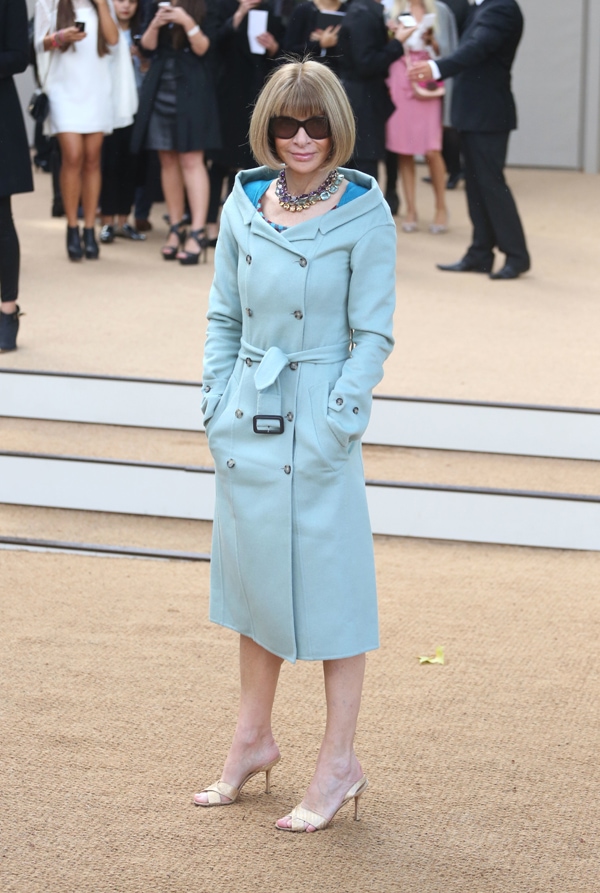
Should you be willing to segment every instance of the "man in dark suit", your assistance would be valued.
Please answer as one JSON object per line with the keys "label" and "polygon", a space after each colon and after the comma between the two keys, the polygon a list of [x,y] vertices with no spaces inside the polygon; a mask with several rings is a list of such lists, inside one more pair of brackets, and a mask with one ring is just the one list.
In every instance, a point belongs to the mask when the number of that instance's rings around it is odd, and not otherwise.
{"label": "man in dark suit", "polygon": [[[490,273],[493,280],[514,279],[529,269],[530,261],[524,233],[515,202],[504,177],[504,172],[510,132],[516,128],[516,110],[511,88],[511,69],[523,29],[523,17],[516,0],[475,0],[476,7],[472,12],[457,49],[453,54],[436,62],[422,62],[412,67],[411,78],[421,80],[433,76],[437,79],[454,77],[452,123],[460,131],[465,170],[468,206],[473,228],[472,242],[464,257],[455,264],[437,266],[442,270]],[[495,246],[506,255],[505,265],[497,273],[492,273]]]}

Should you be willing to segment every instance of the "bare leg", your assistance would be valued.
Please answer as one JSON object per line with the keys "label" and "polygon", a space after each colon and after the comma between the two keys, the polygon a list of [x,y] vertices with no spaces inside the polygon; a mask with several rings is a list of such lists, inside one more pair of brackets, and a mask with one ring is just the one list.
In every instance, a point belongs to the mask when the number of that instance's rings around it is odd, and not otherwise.
{"label": "bare leg", "polygon": [[83,160],[84,155],[83,138],[82,134],[66,133],[59,133],[58,137],[61,153],[60,188],[68,226],[73,227],[78,226],[78,209],[81,196]]}
{"label": "bare leg", "polygon": [[416,169],[414,157],[409,155],[399,155],[399,165],[402,184],[407,207],[406,210],[406,223],[417,223],[416,192]]}
{"label": "bare leg", "polygon": [[429,167],[435,199],[435,210],[434,223],[440,225],[447,225],[447,210],[445,201],[446,179],[446,167],[441,152],[437,151],[431,151],[426,154],[426,159]]}
{"label": "bare leg", "polygon": [[[271,762],[279,756],[279,750],[272,733],[271,720],[272,710],[282,659],[272,654],[245,636],[240,636],[240,703],[237,724],[232,743],[223,770],[221,780],[237,788],[249,773]],[[208,802],[208,795],[200,795],[201,802]],[[223,803],[229,798],[222,796]]]}
{"label": "bare leg", "polygon": [[83,158],[81,198],[84,216],[84,226],[89,229],[94,227],[97,214],[101,185],[101,153],[104,136],[101,132],[83,135]]}
{"label": "bare leg", "polygon": [[[178,153],[171,151],[159,151],[159,156],[161,167],[161,181],[167,209],[171,223],[176,224],[180,222],[184,213],[184,186]],[[170,233],[165,246],[179,248],[179,237],[174,233]]]}
{"label": "bare leg", "polygon": [[[199,230],[205,227],[209,201],[210,187],[208,173],[205,165],[203,152],[195,152],[181,153],[179,157],[184,182],[191,213],[191,230]],[[192,239],[188,239],[184,247],[187,252],[199,253],[198,244]]]}
{"label": "bare leg", "polygon": [[[354,739],[361,700],[365,666],[365,654],[354,657],[323,662],[327,713],[326,729],[321,745],[314,774],[301,805],[306,808],[326,818],[331,818],[349,790],[362,776],[362,769],[354,751]],[[291,818],[287,816],[277,822],[278,827],[291,828]],[[307,825],[306,831],[315,831],[313,825]]]}

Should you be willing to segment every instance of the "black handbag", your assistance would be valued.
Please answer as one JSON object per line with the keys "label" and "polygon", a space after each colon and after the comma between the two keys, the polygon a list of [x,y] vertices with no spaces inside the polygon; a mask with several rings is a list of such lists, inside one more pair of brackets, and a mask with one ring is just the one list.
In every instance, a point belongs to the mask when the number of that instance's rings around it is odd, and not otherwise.
{"label": "black handbag", "polygon": [[37,88],[33,93],[28,106],[27,111],[34,120],[39,123],[43,123],[46,119],[49,113],[50,104],[48,96],[42,88]]}

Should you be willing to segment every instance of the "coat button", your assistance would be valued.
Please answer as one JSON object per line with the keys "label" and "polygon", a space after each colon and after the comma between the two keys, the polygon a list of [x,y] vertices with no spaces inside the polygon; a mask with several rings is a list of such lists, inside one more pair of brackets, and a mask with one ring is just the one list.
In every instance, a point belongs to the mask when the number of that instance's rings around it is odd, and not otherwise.
{"label": "coat button", "polygon": [[246,312],[249,317],[251,317],[253,314],[253,312],[251,308],[246,308]]}
{"label": "coat button", "polygon": [[359,412],[359,407],[356,407],[356,405],[353,409],[353,413],[356,414],[360,413]]}
{"label": "coat button", "polygon": [[291,422],[292,421],[293,421],[294,416],[292,412],[288,412],[286,416],[286,419]]}
{"label": "coat button", "polygon": [[204,388],[205,393],[209,393],[211,390],[211,386],[207,385]]}
{"label": "coat button", "polygon": [[231,469],[231,468],[235,467],[235,461],[232,459],[228,459],[226,465],[227,463],[227,467]]}
{"label": "coat button", "polygon": [[252,258],[250,254],[247,254],[245,259],[246,259],[247,264],[251,264],[252,262]]}
{"label": "coat button", "polygon": [[300,266],[304,268],[305,267],[306,267],[308,262],[307,262],[306,258],[302,257],[301,257],[299,261]]}
{"label": "coat button", "polygon": [[249,357],[248,356],[245,360],[246,365],[248,366],[252,366],[253,362],[251,358]]}
{"label": "coat button", "polygon": [[243,412],[240,408],[235,411],[235,415],[238,419],[243,417]]}
{"label": "coat button", "polygon": [[303,314],[301,311],[297,310],[298,311],[295,311],[293,315],[297,320],[301,320],[303,318]]}
{"label": "coat button", "polygon": [[296,371],[298,367],[298,363],[296,362],[292,362],[289,364],[289,368],[293,371]]}
{"label": "coat button", "polygon": [[286,465],[283,470],[284,470],[285,473],[289,475],[291,472],[291,467],[290,465]]}
{"label": "coat button", "polygon": [[339,397],[336,400],[336,405],[340,406],[343,405],[343,398]]}

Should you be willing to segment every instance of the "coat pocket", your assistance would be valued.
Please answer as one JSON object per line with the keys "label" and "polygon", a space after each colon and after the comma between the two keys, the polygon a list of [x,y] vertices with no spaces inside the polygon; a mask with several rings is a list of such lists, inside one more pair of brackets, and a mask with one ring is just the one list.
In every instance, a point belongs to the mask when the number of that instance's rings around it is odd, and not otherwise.
{"label": "coat pocket", "polygon": [[330,426],[328,418],[328,402],[331,389],[329,383],[325,381],[310,388],[309,394],[315,437],[315,445],[325,466],[331,470],[338,470],[348,458],[349,454],[348,448],[341,443]]}
{"label": "coat pocket", "polygon": [[213,445],[215,438],[215,430],[221,427],[219,423],[223,416],[228,406],[235,402],[235,398],[240,386],[239,381],[238,373],[236,365],[222,396],[216,406],[212,416],[207,420],[205,420],[205,430],[209,446],[213,452]]}

